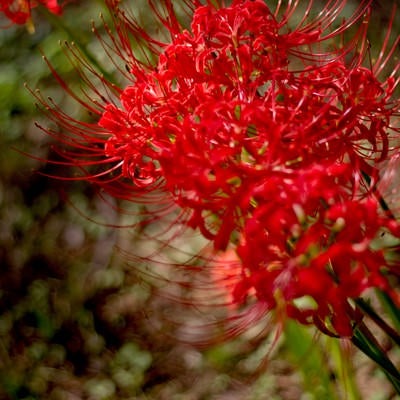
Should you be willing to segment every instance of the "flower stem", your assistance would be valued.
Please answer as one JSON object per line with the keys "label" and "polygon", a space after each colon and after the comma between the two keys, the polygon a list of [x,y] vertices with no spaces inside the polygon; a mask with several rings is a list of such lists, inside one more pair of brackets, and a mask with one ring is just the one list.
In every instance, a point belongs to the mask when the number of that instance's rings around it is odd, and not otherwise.
{"label": "flower stem", "polygon": [[[368,302],[360,298],[355,301],[359,309],[366,315],[390,337],[396,344],[400,346],[400,334],[378,315],[378,314],[371,306]],[[393,309],[393,313],[396,310],[398,314],[398,310]]]}
{"label": "flower stem", "polygon": [[354,335],[351,339],[352,343],[379,366],[392,384],[397,393],[400,394],[400,373],[392,362],[388,357],[366,325],[361,322],[354,331]]}
{"label": "flower stem", "polygon": [[400,333],[400,310],[394,303],[390,296],[386,293],[380,290],[377,290],[377,294],[378,298],[388,314],[391,319],[392,320],[396,330]]}
{"label": "flower stem", "polygon": [[352,364],[350,359],[350,355],[346,349],[348,342],[340,340],[326,336],[325,339],[328,344],[329,342],[329,354],[333,361],[336,370],[340,377],[340,381],[342,385],[347,400],[360,400],[361,398],[357,385],[355,381],[354,372],[354,368]]}

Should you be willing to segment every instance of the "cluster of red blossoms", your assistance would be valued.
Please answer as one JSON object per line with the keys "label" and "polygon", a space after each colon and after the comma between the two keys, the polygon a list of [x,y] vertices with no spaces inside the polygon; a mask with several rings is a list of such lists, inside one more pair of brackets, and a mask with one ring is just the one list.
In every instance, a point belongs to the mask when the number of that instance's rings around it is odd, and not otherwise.
{"label": "cluster of red blossoms", "polygon": [[25,24],[29,22],[31,18],[31,10],[40,4],[47,8],[50,11],[55,14],[61,14],[62,9],[57,0],[1,0],[0,7],[0,12],[4,14],[12,23],[19,24]]}
{"label": "cluster of red blossoms", "polygon": [[[61,152],[67,164],[78,166],[86,179],[123,198],[160,199],[160,194],[184,211],[186,225],[201,232],[212,243],[215,252],[235,251],[240,264],[231,298],[238,304],[254,301],[306,324],[313,324],[326,334],[350,337],[359,316],[353,302],[371,288],[381,289],[397,300],[398,295],[393,287],[399,275],[398,265],[387,260],[385,247],[379,245],[382,234],[400,239],[400,227],[393,213],[388,210],[380,191],[383,186],[381,169],[398,153],[399,129],[395,119],[399,117],[400,103],[394,97],[399,81],[399,63],[386,78],[380,79],[398,43],[389,46],[389,34],[374,63],[370,63],[367,36],[369,1],[363,2],[345,22],[338,18],[347,1],[330,1],[313,16],[312,1],[304,9],[304,18],[292,25],[291,18],[299,4],[279,5],[272,11],[264,1],[235,0],[228,6],[209,0],[206,5],[196,2],[186,3],[193,11],[190,29],[181,27],[170,1],[163,1],[165,14],[155,7],[154,11],[171,35],[167,43],[152,38],[114,1],[109,1],[116,20],[116,34],[112,37],[113,51],[127,63],[131,83],[123,89],[117,89],[119,99],[98,108],[87,106],[101,117],[96,124],[73,122],[58,109],[53,110],[55,118],[69,132],[60,138],[68,147]],[[146,49],[136,57],[131,50],[132,37],[140,38],[139,43],[146,43]],[[354,36],[349,40],[343,41],[349,30]]]}

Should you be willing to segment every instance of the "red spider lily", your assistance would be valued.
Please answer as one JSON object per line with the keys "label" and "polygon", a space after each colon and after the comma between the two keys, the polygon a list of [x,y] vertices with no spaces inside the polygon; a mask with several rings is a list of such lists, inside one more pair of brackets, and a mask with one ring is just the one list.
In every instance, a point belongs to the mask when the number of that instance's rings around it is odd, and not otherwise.
{"label": "red spider lily", "polygon": [[[391,277],[398,277],[398,268],[385,260],[385,249],[375,243],[384,232],[400,239],[400,228],[393,215],[382,209],[385,203],[379,193],[380,169],[398,150],[398,129],[393,120],[399,116],[400,102],[395,98],[400,63],[386,79],[382,74],[400,39],[389,47],[389,34],[373,66],[363,65],[369,54],[367,39],[369,1],[364,1],[348,20],[337,22],[346,0],[329,1],[312,19],[313,1],[308,3],[302,20],[293,26],[291,20],[300,2],[289,2],[285,8],[280,1],[273,11],[262,1],[235,1],[229,6],[210,0],[205,6],[196,1],[186,3],[184,8],[192,18],[190,28],[181,26],[171,1],[162,1],[163,10],[150,3],[156,17],[170,36],[165,42],[152,37],[141,28],[129,12],[120,8],[119,2],[110,0],[109,5],[114,15],[115,31],[106,25],[109,41],[101,39],[106,52],[129,83],[123,89],[110,82],[82,59],[79,71],[98,101],[90,101],[92,94],[78,97],[53,69],[54,74],[66,91],[97,117],[95,122],[76,121],[59,108],[39,97],[63,132],[46,131],[64,144],[58,155],[64,160],[55,163],[79,168],[80,175],[68,179],[88,180],[116,196],[150,206],[143,216],[149,221],[180,209],[179,223],[197,230],[213,244],[214,253],[236,250],[235,279],[228,278],[234,302],[257,301],[268,311],[275,309],[304,323],[312,323],[327,334],[348,337],[360,319],[358,309],[348,301],[359,298],[369,288],[380,288],[397,300],[397,295],[390,283]],[[352,39],[344,42],[345,35],[357,22],[361,22]],[[90,78],[90,73],[107,89],[103,91]],[[73,62],[80,59],[78,51],[71,48]],[[126,70],[120,67],[116,57],[126,65]],[[227,278],[221,277],[222,287],[226,287]],[[132,42],[139,43],[135,53]]]}
{"label": "red spider lily", "polygon": [[57,0],[16,0],[2,0],[0,6],[0,10],[12,23],[19,24],[25,24],[29,22],[31,18],[31,9],[39,5],[39,4],[44,6],[50,11],[55,14],[59,14],[63,11]]}

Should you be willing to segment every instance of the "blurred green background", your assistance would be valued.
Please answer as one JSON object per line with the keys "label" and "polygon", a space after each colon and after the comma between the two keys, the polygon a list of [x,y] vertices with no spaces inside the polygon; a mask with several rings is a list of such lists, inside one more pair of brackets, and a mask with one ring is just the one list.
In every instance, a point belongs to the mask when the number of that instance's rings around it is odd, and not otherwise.
{"label": "blurred green background", "polygon": [[[78,78],[66,60],[60,42],[71,39],[71,31],[82,47],[99,56],[99,47],[91,32],[90,20],[98,21],[100,12],[106,13],[101,1],[86,1],[67,5],[61,22],[41,9],[34,10],[35,33],[30,35],[22,25],[0,30],[0,257],[1,268],[0,291],[0,399],[108,400],[121,399],[198,400],[271,400],[348,399],[389,400],[393,394],[381,373],[362,355],[340,342],[317,336],[313,331],[291,324],[269,354],[273,337],[248,335],[228,343],[201,348],[174,339],[172,328],[165,320],[165,306],[137,276],[132,265],[128,266],[114,249],[120,238],[120,231],[93,223],[89,218],[111,224],[120,222],[120,216],[104,203],[85,183],[55,180],[42,175],[55,173],[55,167],[39,160],[49,158],[50,138],[35,126],[35,121],[47,124],[32,95],[24,86],[25,81],[32,88],[38,88],[77,116],[80,112],[68,99],[53,78],[41,56],[42,51],[71,85],[79,86]],[[377,1],[374,5],[375,16],[370,39],[373,46],[380,41],[394,1]],[[148,10],[143,2],[135,2],[145,20]],[[268,357],[266,368],[257,375],[257,365]],[[169,303],[168,313],[180,312]],[[397,17],[395,32],[400,31]],[[40,159],[26,156],[23,151]],[[1,27],[8,22],[1,20]],[[85,215],[80,215],[75,206]]]}

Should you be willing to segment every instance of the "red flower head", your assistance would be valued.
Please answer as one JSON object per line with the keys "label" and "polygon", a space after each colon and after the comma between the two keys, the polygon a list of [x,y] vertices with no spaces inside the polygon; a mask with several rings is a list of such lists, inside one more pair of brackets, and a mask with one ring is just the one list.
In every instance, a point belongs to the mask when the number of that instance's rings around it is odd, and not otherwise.
{"label": "red flower head", "polygon": [[[368,55],[366,33],[369,12],[368,1],[364,2],[346,22],[336,22],[347,1],[330,2],[311,19],[313,1],[304,10],[305,17],[296,24],[290,22],[298,3],[283,8],[280,1],[274,11],[263,1],[233,1],[229,7],[210,0],[205,6],[196,1],[185,4],[193,12],[190,28],[182,28],[169,0],[163,1],[164,13],[150,2],[153,11],[171,37],[166,42],[153,38],[140,27],[128,12],[120,9],[118,2],[109,0],[109,4],[115,16],[115,34],[108,28],[110,42],[103,42],[106,52],[114,59],[117,54],[127,67],[128,73],[115,64],[130,83],[121,89],[97,74],[102,83],[118,96],[103,103],[78,100],[99,118],[95,123],[75,121],[53,105],[53,117],[67,133],[56,135],[67,147],[59,152],[66,164],[78,167],[82,174],[78,179],[86,179],[117,196],[143,203],[162,202],[156,211],[163,216],[172,209],[183,210],[178,221],[198,231],[213,244],[215,253],[235,250],[241,266],[234,269],[237,275],[232,293],[235,302],[256,301],[269,311],[277,307],[287,315],[304,323],[313,323],[326,333],[342,336],[350,336],[358,314],[348,300],[358,298],[369,288],[379,288],[393,295],[387,276],[397,272],[385,259],[384,250],[374,243],[383,232],[399,238],[400,231],[392,216],[382,210],[383,201],[377,190],[381,165],[397,151],[398,129],[392,120],[399,115],[399,101],[394,98],[400,64],[396,65],[389,77],[383,79],[383,71],[393,52],[385,39],[384,47],[373,66],[363,64]],[[344,43],[344,33],[361,19],[362,23],[352,39]],[[136,54],[132,48],[133,37],[139,45]],[[150,208],[148,218],[153,221],[154,208]],[[75,96],[55,72],[65,89]],[[91,90],[100,94],[94,83]]]}
{"label": "red flower head", "polygon": [[31,18],[31,9],[39,5],[39,4],[44,6],[50,11],[55,14],[59,14],[63,11],[57,0],[2,0],[0,6],[0,11],[11,21],[16,24],[25,24],[29,22]]}

